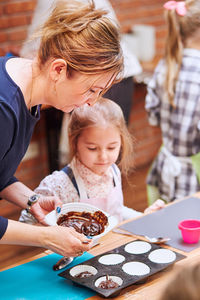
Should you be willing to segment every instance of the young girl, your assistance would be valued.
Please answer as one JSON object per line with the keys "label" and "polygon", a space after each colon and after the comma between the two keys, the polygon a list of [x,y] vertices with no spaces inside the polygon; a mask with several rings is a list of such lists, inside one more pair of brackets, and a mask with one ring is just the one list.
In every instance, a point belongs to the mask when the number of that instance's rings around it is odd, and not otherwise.
{"label": "young girl", "polygon": [[[73,111],[70,118],[68,130],[69,130],[69,140],[71,160],[70,164],[65,167],[60,171],[56,171],[42,180],[39,186],[35,191],[39,195],[57,196],[63,203],[76,202],[82,202],[91,204],[117,217],[118,221],[139,216],[141,213],[134,210],[123,205],[123,196],[121,182],[121,175],[118,166],[119,166],[123,174],[128,174],[133,159],[132,154],[132,138],[126,126],[122,111],[119,105],[108,99],[101,98],[99,102],[95,103],[92,107],[85,105]],[[23,211],[20,221],[32,222],[27,213]]]}
{"label": "young girl", "polygon": [[149,203],[151,204],[155,199],[160,198],[169,201],[192,194],[200,189],[200,117],[200,38],[200,0],[187,0],[182,2],[170,1],[164,4],[168,25],[168,33],[165,50],[166,52],[165,59],[160,61],[156,69],[153,77],[148,86],[148,93],[146,97],[146,109],[148,113],[150,124],[154,126],[160,126],[162,131],[163,143],[159,153],[152,166],[147,178]]}

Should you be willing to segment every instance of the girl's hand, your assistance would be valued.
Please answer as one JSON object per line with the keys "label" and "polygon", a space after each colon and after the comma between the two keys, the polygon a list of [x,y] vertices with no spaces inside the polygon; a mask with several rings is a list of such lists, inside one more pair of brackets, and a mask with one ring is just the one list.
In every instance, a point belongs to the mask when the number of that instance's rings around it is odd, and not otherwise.
{"label": "girl's hand", "polygon": [[165,206],[165,202],[163,200],[159,199],[157,200],[150,206],[144,210],[144,213],[150,213],[158,210],[164,207]]}
{"label": "girl's hand", "polygon": [[40,223],[44,225],[47,225],[44,219],[46,215],[47,214],[58,207],[58,206],[60,207],[62,206],[62,202],[57,197],[53,196],[44,196],[40,195],[40,197],[36,203],[31,207],[31,212],[38,221]]}

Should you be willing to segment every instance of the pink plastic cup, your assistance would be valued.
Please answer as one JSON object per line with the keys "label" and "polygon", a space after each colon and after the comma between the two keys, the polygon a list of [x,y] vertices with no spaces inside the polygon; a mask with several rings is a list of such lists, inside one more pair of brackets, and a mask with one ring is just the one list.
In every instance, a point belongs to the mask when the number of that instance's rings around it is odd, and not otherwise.
{"label": "pink plastic cup", "polygon": [[200,220],[190,219],[186,220],[181,221],[178,225],[178,228],[181,230],[182,236],[184,242],[192,244],[193,243],[198,243],[200,236]]}

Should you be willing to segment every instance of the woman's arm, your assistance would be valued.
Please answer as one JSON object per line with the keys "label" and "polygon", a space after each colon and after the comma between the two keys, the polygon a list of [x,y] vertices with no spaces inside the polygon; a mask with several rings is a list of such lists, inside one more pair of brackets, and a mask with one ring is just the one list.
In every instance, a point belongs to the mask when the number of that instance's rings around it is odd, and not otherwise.
{"label": "woman's arm", "polygon": [[[17,205],[22,208],[27,208],[27,204],[28,200],[29,197],[35,194],[34,192],[22,183],[20,182],[16,182],[8,186],[3,190],[1,191],[0,196],[2,198]],[[30,211],[35,217],[39,222],[46,225],[44,219],[46,215],[47,214],[53,210],[58,206],[62,206],[62,203],[57,197],[53,196],[49,197],[43,196],[41,195],[38,201],[31,207]]]}
{"label": "woman's arm", "polygon": [[[11,220],[8,220],[8,226],[6,231],[0,241],[0,244],[4,244],[21,245],[42,247],[46,249],[52,250],[54,252],[64,256],[76,256],[82,251],[87,251],[90,249],[92,242],[89,240],[82,234],[77,233],[73,228],[69,228],[60,226],[51,226],[47,227],[41,226],[37,226],[26,224]],[[83,244],[82,241],[88,241],[90,244]]]}
{"label": "woman's arm", "polygon": [[26,208],[27,206],[28,198],[36,193],[34,193],[34,192],[22,183],[20,182],[14,182],[14,183],[8,186],[0,192],[0,197],[8,201],[13,203],[22,208]]}

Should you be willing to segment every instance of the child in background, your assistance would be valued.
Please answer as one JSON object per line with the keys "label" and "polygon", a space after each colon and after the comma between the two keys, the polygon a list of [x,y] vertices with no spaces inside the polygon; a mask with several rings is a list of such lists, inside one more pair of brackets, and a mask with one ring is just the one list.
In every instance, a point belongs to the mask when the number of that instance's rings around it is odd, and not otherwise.
{"label": "child in background", "polygon": [[150,124],[154,126],[160,126],[162,133],[163,144],[151,168],[147,178],[147,187],[149,204],[153,203],[155,199],[160,198],[168,202],[181,198],[200,190],[200,103],[200,0],[187,0],[182,2],[170,1],[166,2],[164,6],[165,10],[168,27],[168,35],[166,40],[165,55],[165,59],[160,61],[148,86],[148,92],[146,98],[146,109],[148,113]]}
{"label": "child in background", "polygon": [[[117,217],[119,222],[125,219],[136,217],[141,215],[141,213],[125,206],[124,207],[121,180],[121,174],[118,166],[120,167],[122,174],[128,175],[133,158],[133,147],[132,138],[127,128],[125,120],[120,106],[114,102],[108,99],[102,98],[92,106],[85,105],[74,110],[71,115],[68,127],[71,162],[60,171],[56,171],[42,180],[35,192],[40,195],[51,196],[57,196],[63,203],[82,202],[93,205]],[[23,211],[20,218],[20,221],[31,223],[34,219],[30,218],[30,215]]]}
{"label": "child in background", "polygon": [[160,296],[159,300],[179,300],[177,299],[186,300],[200,300],[200,266],[199,262],[194,264],[185,266],[186,267],[181,267],[174,275],[173,277],[167,285],[163,292],[161,298]]}

